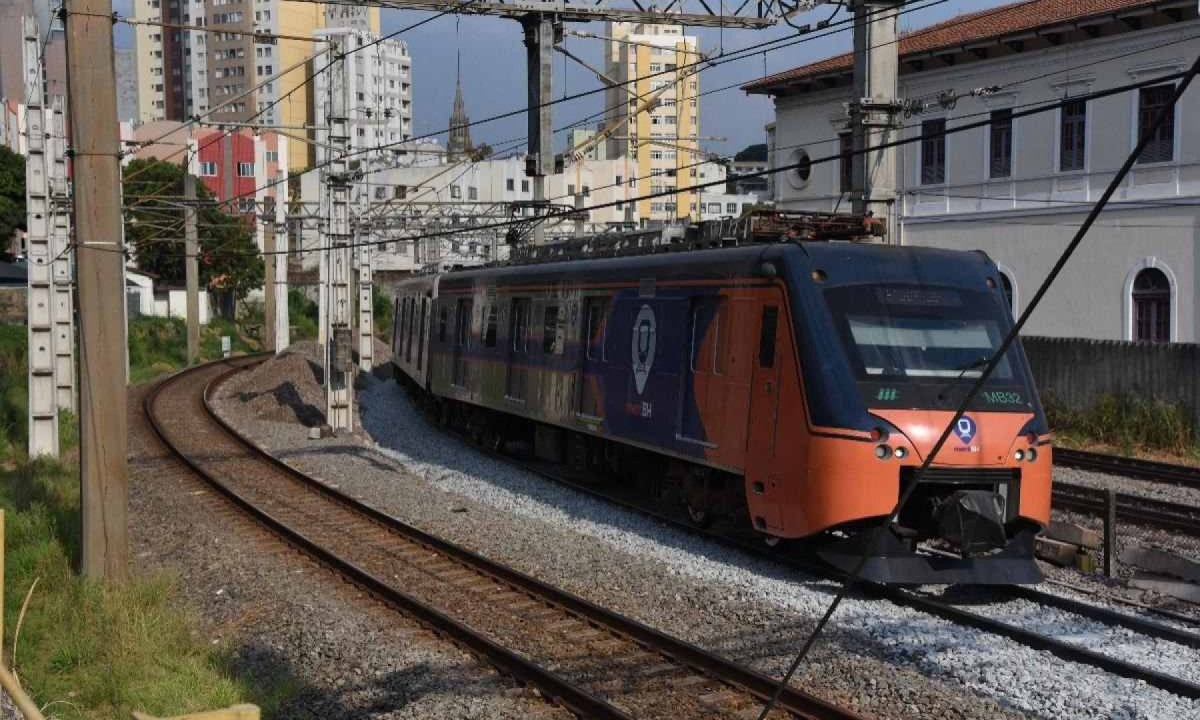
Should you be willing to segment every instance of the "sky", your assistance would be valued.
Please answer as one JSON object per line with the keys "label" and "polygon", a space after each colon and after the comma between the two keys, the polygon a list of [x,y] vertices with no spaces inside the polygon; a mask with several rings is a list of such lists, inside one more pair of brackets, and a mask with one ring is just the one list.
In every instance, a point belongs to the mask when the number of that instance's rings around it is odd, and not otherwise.
{"label": "sky", "polygon": [[[407,43],[413,62],[414,135],[440,134],[443,141],[454,97],[456,59],[461,55],[463,92],[469,117],[474,122],[526,107],[525,56],[521,27],[515,20],[469,15],[458,17],[447,15],[396,36]],[[849,51],[852,44],[850,26],[835,24],[846,15],[839,9],[833,19],[836,27],[814,33],[788,47],[752,55],[704,69],[699,78],[700,93],[731,85],[730,89],[703,95],[700,100],[700,134],[706,138],[701,143],[707,150],[729,156],[751,144],[765,142],[765,125],[773,120],[772,101],[762,96],[746,96],[736,86],[770,74]],[[799,37],[794,29],[783,23],[765,30],[726,30],[691,28],[685,32],[699,36],[702,51],[714,56],[771,40]],[[1005,4],[1005,0],[916,0],[910,5],[927,8],[909,11],[900,18],[902,31],[919,28],[965,13]],[[489,143],[500,153],[516,147],[527,131],[524,112],[515,116],[471,126],[474,144]],[[559,54],[555,60],[554,97],[602,88],[598,79],[589,71]],[[554,105],[554,128],[560,128],[604,109],[603,92]],[[566,36],[565,48],[600,68],[604,41]],[[421,11],[382,10],[383,33],[394,33],[431,15]],[[830,4],[796,16],[792,21],[799,25],[829,18],[836,8]],[[603,23],[567,23],[567,29],[604,34]],[[129,27],[119,23],[116,43],[120,48],[133,45]],[[124,16],[130,13],[131,0],[114,0],[114,10]],[[630,0],[609,0],[610,7],[631,7]],[[566,136],[558,133],[554,147],[562,149]]]}

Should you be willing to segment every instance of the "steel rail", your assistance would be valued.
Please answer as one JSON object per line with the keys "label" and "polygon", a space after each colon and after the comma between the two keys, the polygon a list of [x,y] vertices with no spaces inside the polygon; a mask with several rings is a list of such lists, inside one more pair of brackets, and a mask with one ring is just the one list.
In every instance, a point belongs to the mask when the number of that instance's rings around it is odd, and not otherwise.
{"label": "steel rail", "polygon": [[[312,490],[382,526],[496,580],[566,610],[589,623],[599,625],[684,665],[765,701],[776,686],[771,678],[629,618],[413,527],[295,469],[240,434],[213,410],[210,394],[231,375],[248,368],[251,362],[221,374],[206,384],[202,401],[209,418],[227,435],[251,452],[257,459],[271,465]],[[500,670],[543,687],[543,691],[582,717],[628,718],[624,712],[508,650],[498,646],[449,617],[415,599],[399,597],[397,603],[490,659],[498,657]],[[300,546],[377,595],[389,600],[403,593],[337,557],[233,493],[234,502]],[[863,720],[863,716],[791,687],[778,708],[807,720]],[[186,456],[182,460],[204,477],[210,477]],[[232,492],[211,479],[227,496]],[[147,408],[151,408],[152,398],[147,396]],[[152,424],[157,422],[148,409]]]}
{"label": "steel rail", "polygon": [[[860,581],[856,584],[867,597],[886,600],[940,617],[956,624],[972,627],[1009,639],[1033,649],[1049,652],[1062,659],[1091,666],[1116,675],[1140,681],[1186,698],[1200,699],[1200,685],[1007,623],[989,618],[934,598],[901,588]],[[835,570],[785,554],[778,548],[774,549],[697,526],[685,520],[609,494],[551,471],[542,464],[525,461],[471,443],[459,433],[442,428],[438,428],[480,452],[553,482],[688,533],[740,550],[760,559],[767,559],[811,575],[837,580],[844,576]],[[1003,592],[1056,607],[1106,624],[1122,627],[1192,647],[1200,647],[1200,636],[1146,619],[1026,588],[1014,590],[1007,588]]]}
{"label": "steel rail", "polygon": [[[499,645],[416,598],[400,591],[391,585],[321,547],[305,536],[247,500],[218,479],[192,458],[177,451],[160,424],[154,405],[161,392],[169,385],[195,373],[212,370],[210,363],[185,370],[158,384],[145,398],[143,408],[151,426],[164,445],[180,460],[237,506],[277,535],[299,548],[370,593],[444,634],[460,645],[487,659],[496,668],[514,678],[534,685],[554,701],[581,717],[609,720],[632,720],[631,716],[574,685],[552,672]],[[235,364],[218,377],[218,382],[256,363]],[[203,405],[207,410],[210,382],[204,385]],[[230,432],[225,424],[220,423],[221,430]]]}
{"label": "steel rail", "polygon": [[[1200,538],[1200,507],[1169,502],[1127,493],[1118,492],[1115,497],[1117,504],[1117,519]],[[1069,483],[1055,482],[1051,500],[1055,508],[1093,515],[1104,515],[1106,511],[1106,495],[1103,490]]]}
{"label": "steel rail", "polygon": [[1192,467],[1123,456],[1065,448],[1056,446],[1053,451],[1054,464],[1069,467],[1106,473],[1200,489],[1200,467]]}

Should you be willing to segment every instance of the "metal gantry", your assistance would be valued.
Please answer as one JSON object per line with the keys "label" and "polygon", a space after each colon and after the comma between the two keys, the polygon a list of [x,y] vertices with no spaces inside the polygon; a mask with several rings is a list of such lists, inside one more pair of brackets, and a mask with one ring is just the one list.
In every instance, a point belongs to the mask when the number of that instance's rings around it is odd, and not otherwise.
{"label": "metal gantry", "polygon": [[67,147],[63,97],[54,97],[51,102],[52,112],[47,158],[52,219],[50,226],[50,249],[52,260],[52,276],[53,296],[52,311],[55,364],[54,370],[57,405],[60,411],[76,412],[77,403],[75,368],[74,268],[71,245],[71,222],[72,202],[70,181],[67,170]]}

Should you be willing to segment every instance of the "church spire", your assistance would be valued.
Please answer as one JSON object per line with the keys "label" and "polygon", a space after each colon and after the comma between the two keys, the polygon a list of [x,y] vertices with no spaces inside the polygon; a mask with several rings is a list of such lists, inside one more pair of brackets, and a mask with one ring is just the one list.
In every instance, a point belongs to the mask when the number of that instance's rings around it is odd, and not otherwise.
{"label": "church spire", "polygon": [[457,64],[456,69],[456,92],[449,124],[449,134],[447,146],[447,161],[452,162],[468,158],[473,150],[469,127],[470,122],[466,113],[461,84],[461,49],[456,55]]}

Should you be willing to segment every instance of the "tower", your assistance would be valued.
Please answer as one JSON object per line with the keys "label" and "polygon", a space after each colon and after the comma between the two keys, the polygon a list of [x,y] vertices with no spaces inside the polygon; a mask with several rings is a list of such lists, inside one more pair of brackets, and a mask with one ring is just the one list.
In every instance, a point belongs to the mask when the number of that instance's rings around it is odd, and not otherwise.
{"label": "tower", "polygon": [[469,126],[470,122],[465,110],[465,105],[461,85],[461,66],[459,69],[456,84],[456,93],[449,124],[449,134],[447,146],[447,162],[454,162],[468,158],[473,150]]}

